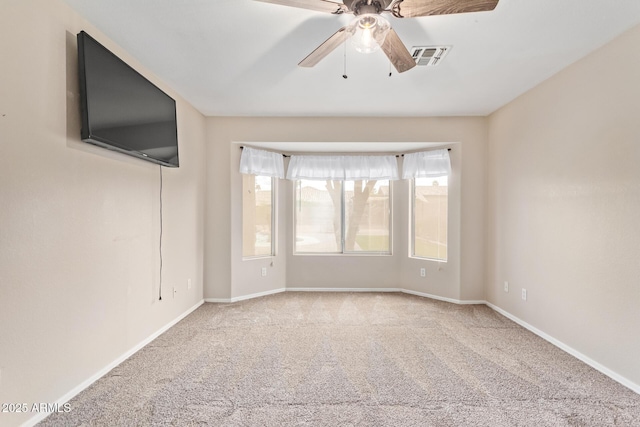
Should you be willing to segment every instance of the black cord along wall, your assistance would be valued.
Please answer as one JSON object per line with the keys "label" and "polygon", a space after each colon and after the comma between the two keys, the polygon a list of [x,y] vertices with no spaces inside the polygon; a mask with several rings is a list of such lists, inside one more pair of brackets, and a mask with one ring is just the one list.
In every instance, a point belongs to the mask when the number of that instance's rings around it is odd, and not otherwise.
{"label": "black cord along wall", "polygon": [[162,301],[162,271],[163,267],[162,250],[163,221],[162,195],[163,186],[162,177],[162,165],[159,166],[160,172],[160,179],[159,202],[159,216],[160,222],[159,245],[159,258],[160,262],[159,273],[159,300]]}

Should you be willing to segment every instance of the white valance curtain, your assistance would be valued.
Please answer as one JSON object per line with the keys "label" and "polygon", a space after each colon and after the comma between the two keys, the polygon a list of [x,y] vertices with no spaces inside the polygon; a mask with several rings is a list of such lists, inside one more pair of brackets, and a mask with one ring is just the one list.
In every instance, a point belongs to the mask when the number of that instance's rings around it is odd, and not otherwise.
{"label": "white valance curtain", "polygon": [[[286,178],[292,180],[306,179],[311,180],[355,180],[384,179],[395,180],[399,179],[397,161],[395,156],[355,155],[350,156],[332,155],[291,155]],[[448,148],[407,154],[404,157],[402,179],[409,179],[421,177],[436,177],[450,174],[451,168]],[[283,158],[282,154],[244,146],[241,156],[240,165],[240,173],[283,178],[285,177]]]}
{"label": "white valance curtain", "polygon": [[240,167],[240,173],[247,174],[284,178],[284,164],[282,154],[267,151],[248,147],[244,147],[241,154]]}
{"label": "white valance curtain", "polygon": [[357,180],[384,179],[395,180],[399,179],[396,156],[368,156],[364,155],[350,156],[322,155],[291,155],[286,179],[295,180],[301,179],[314,180]]}
{"label": "white valance curtain", "polygon": [[450,158],[448,149],[435,150],[406,154],[404,155],[403,166],[403,179],[409,179],[423,177],[436,177],[450,174],[451,169]]}

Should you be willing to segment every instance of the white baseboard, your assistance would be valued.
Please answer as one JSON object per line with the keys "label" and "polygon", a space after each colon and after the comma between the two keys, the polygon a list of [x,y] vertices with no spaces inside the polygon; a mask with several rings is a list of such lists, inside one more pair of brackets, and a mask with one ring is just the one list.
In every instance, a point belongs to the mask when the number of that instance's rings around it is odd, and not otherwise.
{"label": "white baseboard", "polygon": [[[57,407],[61,407],[70,400],[113,369],[172,327],[191,313],[204,303],[203,299],[193,306],[165,325],[148,337],[139,343],[86,380],[58,399],[55,403]],[[35,425],[51,414],[43,411],[43,413],[39,413],[22,424],[22,427],[30,427]]]}
{"label": "white baseboard", "polygon": [[436,300],[443,301],[460,305],[486,304],[484,300],[459,300],[446,297],[443,297],[431,294],[410,290],[404,289],[399,290],[404,293],[418,296]]}
{"label": "white baseboard", "polygon": [[485,300],[459,300],[435,295],[411,290],[400,288],[293,288],[287,287],[285,291],[306,292],[396,292],[409,294],[452,303],[462,305],[481,304],[485,304]]}
{"label": "white baseboard", "polygon": [[640,385],[639,385],[620,375],[564,343],[540,330],[497,306],[488,302],[484,302],[487,306],[528,330],[542,338],[571,355],[607,376],[635,392],[640,394]]}
{"label": "white baseboard", "polygon": [[207,303],[231,303],[231,299],[229,298],[204,298],[204,302]]}
{"label": "white baseboard", "polygon": [[205,298],[203,302],[212,303],[232,303],[251,299],[260,297],[279,293],[284,292],[288,289],[285,288],[277,288],[279,289],[270,290],[262,292],[246,295],[236,297],[228,298]]}
{"label": "white baseboard", "polygon": [[298,292],[386,292],[384,293],[393,292],[402,292],[403,290],[399,288],[295,288],[287,287],[285,291]]}
{"label": "white baseboard", "polygon": [[287,287],[268,291],[230,298],[205,298],[203,302],[212,303],[231,303],[250,299],[283,292],[380,292],[387,293],[396,292],[409,294],[452,303],[462,305],[483,304],[487,303],[483,300],[459,300],[421,292],[399,288],[329,288]]}

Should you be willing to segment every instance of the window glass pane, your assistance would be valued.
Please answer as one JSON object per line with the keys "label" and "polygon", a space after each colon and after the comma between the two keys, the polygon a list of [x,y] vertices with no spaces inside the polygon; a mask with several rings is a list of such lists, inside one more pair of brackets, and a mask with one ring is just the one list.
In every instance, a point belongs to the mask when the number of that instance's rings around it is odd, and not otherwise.
{"label": "window glass pane", "polygon": [[389,180],[363,180],[361,181],[345,181],[345,252],[390,252],[390,229]]}
{"label": "window glass pane", "polygon": [[300,180],[296,182],[294,199],[295,203],[295,253],[341,253],[342,225],[341,202],[342,196],[341,181],[322,181]]}
{"label": "window glass pane", "polygon": [[272,190],[273,182],[273,178],[268,177],[243,174],[243,257],[268,256],[274,255],[274,247],[272,238],[273,216],[273,194]]}
{"label": "window glass pane", "polygon": [[416,178],[414,182],[413,213],[414,217],[413,232],[413,256],[442,260],[447,261],[447,224],[448,202],[448,176],[440,177]]}

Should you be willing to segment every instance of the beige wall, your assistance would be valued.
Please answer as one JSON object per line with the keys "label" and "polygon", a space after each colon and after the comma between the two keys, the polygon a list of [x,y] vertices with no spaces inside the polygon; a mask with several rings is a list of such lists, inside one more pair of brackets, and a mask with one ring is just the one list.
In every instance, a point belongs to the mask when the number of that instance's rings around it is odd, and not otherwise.
{"label": "beige wall", "polygon": [[[205,118],[125,53],[58,0],[5,0],[0,8],[0,180],[0,402],[53,403],[202,300]],[[159,264],[159,166],[80,142],[75,33],[86,30],[176,99],[181,165],[179,169],[164,168],[163,301],[158,302]],[[31,415],[0,414],[1,425],[17,425]],[[175,298],[170,294],[173,285],[179,290]],[[187,279],[192,279],[192,288],[187,291]]]}
{"label": "beige wall", "polygon": [[[638,385],[640,381],[640,333],[640,228],[638,224],[640,208],[640,57],[636,52],[640,41],[640,26],[566,69],[490,116],[490,140],[489,163],[487,300]],[[528,301],[521,300],[521,287],[528,290]],[[509,293],[503,292],[503,281],[509,281]]]}
{"label": "beige wall", "polygon": [[[640,232],[636,225],[640,204],[639,163],[640,57],[631,54],[640,41],[639,27],[486,118],[205,118],[59,0],[9,0],[2,3],[0,17],[0,55],[3,59],[0,78],[0,309],[0,402],[54,402],[198,303],[202,297],[228,299],[290,287],[398,287],[458,300],[487,300],[572,347],[620,375],[640,385],[639,353],[640,299]],[[241,180],[237,170],[241,150],[233,143],[255,141],[451,142],[454,167],[451,224],[451,261],[445,265],[407,258],[408,186],[400,181],[394,187],[394,257],[304,257],[291,254],[292,186],[287,180],[279,183],[278,255],[271,259],[241,260]],[[75,36],[83,28],[177,99],[181,168],[163,170],[163,302],[157,300],[159,276],[159,166],[80,142]],[[29,416],[0,414],[1,425],[17,425]],[[523,286],[529,290],[528,302],[519,298]],[[419,267],[427,268],[427,279],[419,278]],[[504,280],[510,281],[510,293],[502,292]],[[261,267],[268,267],[267,277],[260,277]]]}
{"label": "beige wall", "polygon": [[[205,259],[205,299],[228,299],[286,288],[403,288],[453,299],[475,300],[483,299],[484,263],[483,259],[485,172],[484,166],[488,132],[487,120],[482,118],[234,118],[208,118],[208,215]],[[452,161],[457,172],[452,185],[454,203],[451,209],[450,262],[437,268],[439,263],[407,259],[408,187],[405,181],[394,182],[394,255],[386,257],[348,256],[300,256],[292,254],[292,183],[284,179],[279,186],[279,227],[278,254],[274,259],[242,260],[241,181],[238,169],[241,142],[452,142]],[[419,277],[419,267],[427,268],[427,279]],[[267,277],[260,277],[260,268],[269,265]]]}

